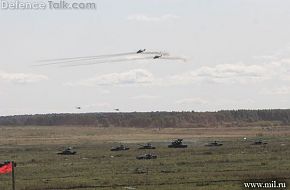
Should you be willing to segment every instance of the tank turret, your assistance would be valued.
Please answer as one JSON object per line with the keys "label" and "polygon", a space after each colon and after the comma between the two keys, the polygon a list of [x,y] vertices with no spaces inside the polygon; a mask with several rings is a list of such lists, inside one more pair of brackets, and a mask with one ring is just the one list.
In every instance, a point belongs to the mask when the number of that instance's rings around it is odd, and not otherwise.
{"label": "tank turret", "polygon": [[148,143],[144,145],[138,145],[140,146],[139,149],[156,149],[156,147],[155,147],[150,143]]}
{"label": "tank turret", "polygon": [[254,145],[265,145],[269,143],[264,142],[261,140],[257,140],[251,144]]}
{"label": "tank turret", "polygon": [[152,154],[148,153],[150,154],[146,154],[142,155],[136,157],[136,159],[141,160],[146,160],[155,159],[158,157],[156,155]]}
{"label": "tank turret", "polygon": [[69,147],[64,150],[56,154],[63,155],[75,155],[76,153],[76,151],[73,151],[71,147]]}
{"label": "tank turret", "polygon": [[111,151],[123,151],[131,149],[130,148],[125,146],[121,144],[120,146],[114,147],[111,148]]}
{"label": "tank turret", "polygon": [[168,148],[187,148],[187,145],[183,144],[182,140],[183,142],[183,139],[177,139],[173,141],[172,141],[170,145],[168,145]]}
{"label": "tank turret", "polygon": [[220,143],[219,143],[216,141],[212,142],[211,142],[205,145],[206,146],[222,146],[224,144]]}

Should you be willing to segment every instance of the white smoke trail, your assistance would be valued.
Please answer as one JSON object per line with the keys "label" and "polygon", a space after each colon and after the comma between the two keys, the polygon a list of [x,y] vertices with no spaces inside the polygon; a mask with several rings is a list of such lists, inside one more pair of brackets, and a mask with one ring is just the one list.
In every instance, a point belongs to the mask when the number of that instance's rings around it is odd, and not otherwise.
{"label": "white smoke trail", "polygon": [[37,62],[45,63],[43,64],[37,64],[33,66],[42,66],[55,65],[59,64],[76,62],[85,61],[95,60],[102,59],[110,58],[127,56],[134,55],[140,55],[138,56],[147,55],[158,55],[160,54],[165,55],[169,55],[168,53],[164,52],[146,52],[138,54],[135,52],[131,52],[127,53],[113,54],[94,56],[74,57],[67,58],[55,59],[41,60]]}
{"label": "white smoke trail", "polygon": [[39,61],[43,64],[32,65],[35,66],[44,66],[55,65],[59,65],[63,67],[86,66],[91,65],[107,63],[124,62],[133,61],[137,61],[153,59],[157,56],[161,56],[162,57],[156,59],[171,60],[186,61],[186,59],[182,57],[170,57],[169,53],[165,52],[160,52],[154,51],[156,52],[150,51],[152,52],[141,52],[143,53],[132,52],[115,54],[101,55],[95,56],[73,57],[68,58],[54,59],[43,60]]}
{"label": "white smoke trail", "polygon": [[182,57],[172,57],[162,56],[164,57],[160,57],[159,59],[172,60],[177,60],[186,62],[188,60],[186,58]]}
{"label": "white smoke trail", "polygon": [[[124,62],[133,61],[138,61],[143,60],[154,59],[151,57],[141,57],[139,58],[135,58],[119,59],[109,60],[99,61],[91,63],[86,63],[74,64],[62,65],[62,67],[69,67],[84,66],[94,65],[98,64],[109,63]],[[91,61],[93,61],[92,59]]]}

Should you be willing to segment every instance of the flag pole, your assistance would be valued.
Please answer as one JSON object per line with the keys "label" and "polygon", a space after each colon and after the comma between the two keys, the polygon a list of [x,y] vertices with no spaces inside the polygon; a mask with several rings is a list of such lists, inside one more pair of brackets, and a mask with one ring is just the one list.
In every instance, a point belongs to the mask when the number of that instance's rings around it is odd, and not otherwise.
{"label": "flag pole", "polygon": [[14,169],[15,165],[13,160],[12,163],[12,190],[15,190],[15,174]]}

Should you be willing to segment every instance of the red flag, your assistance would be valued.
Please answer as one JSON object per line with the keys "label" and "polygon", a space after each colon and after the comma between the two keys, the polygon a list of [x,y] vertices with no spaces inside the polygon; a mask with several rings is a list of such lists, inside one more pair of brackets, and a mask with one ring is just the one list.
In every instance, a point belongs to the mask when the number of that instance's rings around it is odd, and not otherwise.
{"label": "red flag", "polygon": [[10,163],[5,164],[2,166],[0,166],[0,174],[4,174],[12,172],[12,162],[8,162]]}

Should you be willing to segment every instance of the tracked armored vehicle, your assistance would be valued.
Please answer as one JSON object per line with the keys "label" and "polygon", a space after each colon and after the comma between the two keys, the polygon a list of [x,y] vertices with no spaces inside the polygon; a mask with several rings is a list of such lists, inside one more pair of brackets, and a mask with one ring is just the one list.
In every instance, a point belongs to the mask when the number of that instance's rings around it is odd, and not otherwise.
{"label": "tracked armored vehicle", "polygon": [[177,140],[172,141],[170,145],[168,145],[168,148],[186,148],[189,146],[184,144],[183,144],[182,140],[183,142],[183,139],[175,139]]}
{"label": "tracked armored vehicle", "polygon": [[122,145],[115,147],[113,147],[109,150],[114,151],[125,151],[130,149],[130,148],[125,146],[121,144]]}
{"label": "tracked armored vehicle", "polygon": [[205,145],[206,146],[212,147],[215,146],[221,146],[224,144],[220,143],[219,143],[216,141],[212,142],[211,142]]}
{"label": "tracked armored vehicle", "polygon": [[155,147],[150,143],[146,143],[148,144],[142,145],[139,144],[140,147],[137,149],[144,149],[142,150],[147,149],[156,149],[156,147]]}
{"label": "tracked armored vehicle", "polygon": [[269,143],[264,142],[261,140],[257,140],[251,144],[254,145],[265,145]]}
{"label": "tracked armored vehicle", "polygon": [[56,154],[61,155],[75,155],[76,153],[76,151],[73,151],[71,147],[69,147],[64,150]]}
{"label": "tracked armored vehicle", "polygon": [[136,157],[136,159],[140,160],[144,160],[157,159],[157,156],[153,154],[144,154],[146,155],[141,155]]}

